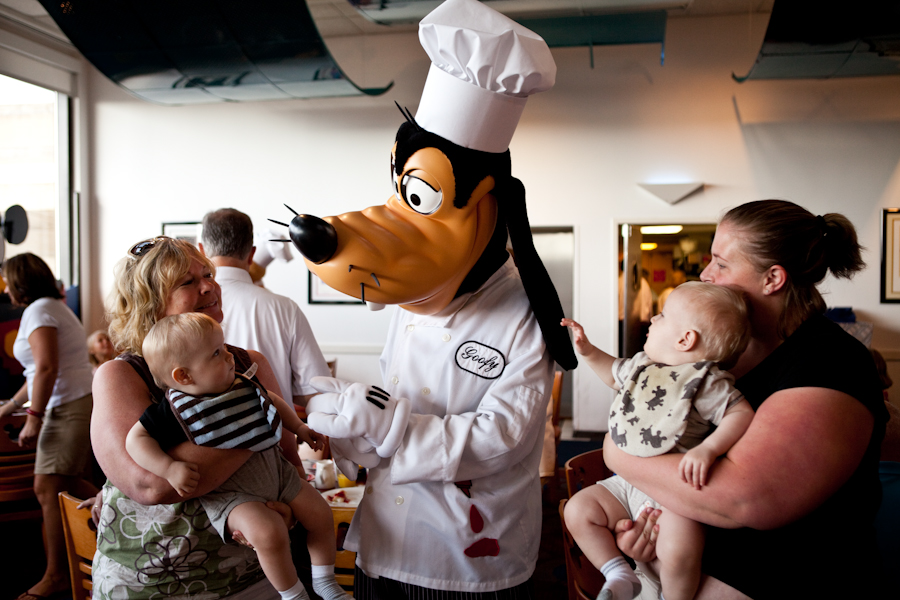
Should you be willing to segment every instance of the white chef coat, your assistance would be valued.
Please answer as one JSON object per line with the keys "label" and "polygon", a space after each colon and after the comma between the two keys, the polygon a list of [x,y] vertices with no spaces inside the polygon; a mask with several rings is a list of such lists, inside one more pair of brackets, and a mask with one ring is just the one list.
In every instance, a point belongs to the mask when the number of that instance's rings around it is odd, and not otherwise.
{"label": "white chef coat", "polygon": [[[393,397],[407,397],[413,406],[405,436],[395,455],[369,471],[365,494],[351,525],[344,546],[358,552],[357,564],[371,577],[380,576],[433,589],[478,592],[502,590],[525,582],[534,572],[540,539],[542,512],[538,469],[545,412],[550,393],[554,366],[511,258],[478,291],[459,297],[437,315],[417,315],[398,308],[393,318],[380,364],[385,388]],[[464,551],[484,537],[499,543],[499,555],[470,558]],[[454,482],[472,480],[468,498]],[[484,522],[478,533],[472,506]]]}
{"label": "white chef coat", "polygon": [[222,288],[222,307],[224,315],[222,326],[226,343],[246,349],[259,351],[269,361],[285,399],[290,400],[293,396],[317,393],[309,384],[311,377],[332,375],[319,347],[306,317],[294,301],[253,284],[249,272],[237,267],[218,266],[216,270],[216,280]]}

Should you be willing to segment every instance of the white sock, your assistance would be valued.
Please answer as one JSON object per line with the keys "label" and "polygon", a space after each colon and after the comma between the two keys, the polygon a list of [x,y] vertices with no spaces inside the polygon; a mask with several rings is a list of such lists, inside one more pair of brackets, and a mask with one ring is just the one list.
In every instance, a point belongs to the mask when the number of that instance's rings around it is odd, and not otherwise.
{"label": "white sock", "polygon": [[612,559],[602,566],[600,570],[606,580],[596,600],[631,600],[639,595],[642,587],[633,570],[624,558],[620,556]]}
{"label": "white sock", "polygon": [[310,600],[310,599],[301,581],[298,579],[296,583],[288,590],[278,592],[283,600]]}
{"label": "white sock", "polygon": [[324,600],[343,600],[351,598],[336,581],[334,571],[334,564],[330,565],[311,565],[313,590]]}
{"label": "white sock", "polygon": [[311,565],[311,573],[313,579],[318,578],[330,576],[334,576],[335,570],[334,572],[335,566],[336,565],[332,564],[328,565]]}

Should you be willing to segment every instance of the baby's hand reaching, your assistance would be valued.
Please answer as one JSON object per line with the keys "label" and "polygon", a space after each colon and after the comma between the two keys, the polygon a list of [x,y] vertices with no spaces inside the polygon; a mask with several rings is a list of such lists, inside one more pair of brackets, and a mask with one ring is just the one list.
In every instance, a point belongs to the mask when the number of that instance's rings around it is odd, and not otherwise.
{"label": "baby's hand reaching", "polygon": [[304,423],[297,433],[298,440],[301,442],[306,442],[312,449],[317,451],[324,449],[325,446],[326,436],[315,431],[310,428]]}
{"label": "baby's hand reaching", "polygon": [[200,479],[199,470],[197,464],[180,461],[173,461],[166,470],[166,479],[180,496],[186,497],[196,489]]}
{"label": "baby's hand reaching", "polygon": [[581,325],[577,322],[568,318],[562,318],[560,325],[567,327],[572,331],[573,339],[573,344],[577,352],[582,355],[588,355],[594,347],[589,341]]}
{"label": "baby's hand reaching", "polygon": [[707,483],[709,473],[713,464],[717,457],[713,451],[702,444],[693,448],[683,455],[679,465],[679,472],[683,480],[691,485],[698,490]]}

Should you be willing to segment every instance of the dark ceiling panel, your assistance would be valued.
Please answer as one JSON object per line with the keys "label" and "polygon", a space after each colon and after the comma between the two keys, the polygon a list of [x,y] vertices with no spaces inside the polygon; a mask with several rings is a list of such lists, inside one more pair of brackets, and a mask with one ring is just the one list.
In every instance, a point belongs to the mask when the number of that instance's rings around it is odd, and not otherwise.
{"label": "dark ceiling panel", "polygon": [[900,2],[879,0],[789,0],[776,0],[764,41],[756,62],[747,75],[742,77],[734,76],[735,80],[764,79],[827,78],[900,74]]}
{"label": "dark ceiling panel", "polygon": [[534,19],[516,19],[520,24],[540,35],[550,47],[568,47],[598,45],[638,44],[651,43],[663,43],[665,38],[667,15],[666,11],[646,11],[648,12],[602,15],[591,15],[575,17],[549,17]]}
{"label": "dark ceiling panel", "polygon": [[361,89],[348,79],[331,56],[317,30],[305,2],[298,0],[156,0],[152,2],[130,0],[40,0],[45,9],[80,52],[110,79],[143,99],[162,104],[180,104],[382,94],[389,88]]}

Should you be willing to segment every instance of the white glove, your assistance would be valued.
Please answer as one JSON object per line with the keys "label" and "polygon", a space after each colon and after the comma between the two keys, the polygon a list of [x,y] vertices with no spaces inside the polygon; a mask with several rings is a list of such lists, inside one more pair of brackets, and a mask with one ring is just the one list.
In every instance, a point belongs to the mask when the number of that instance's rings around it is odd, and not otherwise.
{"label": "white glove", "polygon": [[338,468],[351,481],[357,480],[359,465],[368,468],[378,467],[382,459],[377,454],[374,447],[361,438],[350,440],[331,438],[329,442],[332,456]]}
{"label": "white glove", "polygon": [[404,398],[393,399],[382,389],[357,383],[351,383],[328,377],[313,377],[309,383],[321,393],[313,397],[307,405],[308,425],[316,431],[332,438],[362,438],[372,446],[380,457],[391,457],[402,441],[408,423],[411,407],[409,400]]}

